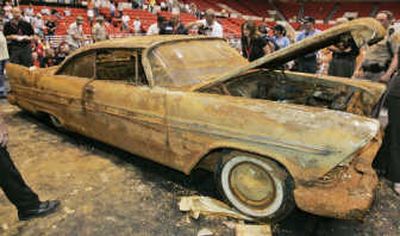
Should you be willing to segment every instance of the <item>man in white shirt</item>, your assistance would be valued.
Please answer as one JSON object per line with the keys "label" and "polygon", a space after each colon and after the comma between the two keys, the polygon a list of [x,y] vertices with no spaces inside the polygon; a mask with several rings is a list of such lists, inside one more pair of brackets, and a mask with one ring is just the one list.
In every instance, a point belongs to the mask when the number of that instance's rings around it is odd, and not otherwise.
{"label": "man in white shirt", "polygon": [[76,19],[76,21],[70,25],[67,32],[68,32],[67,42],[72,50],[78,49],[78,48],[82,46],[85,38],[82,26],[83,24],[83,18],[82,16],[78,16]]}
{"label": "man in white shirt", "polygon": [[104,20],[103,16],[99,16],[97,17],[96,18],[96,23],[92,28],[92,35],[94,42],[98,42],[109,39],[108,33],[106,28],[104,24]]}
{"label": "man in white shirt", "polygon": [[223,37],[223,29],[222,25],[217,22],[216,19],[215,13],[213,9],[208,9],[205,13],[204,19],[194,22],[188,24],[186,28],[190,29],[196,26],[197,26],[199,30],[199,33],[202,34],[212,37]]}
{"label": "man in white shirt", "polygon": [[122,21],[122,30],[126,31],[127,30],[129,29],[130,16],[128,14],[124,13],[123,14],[121,19]]}

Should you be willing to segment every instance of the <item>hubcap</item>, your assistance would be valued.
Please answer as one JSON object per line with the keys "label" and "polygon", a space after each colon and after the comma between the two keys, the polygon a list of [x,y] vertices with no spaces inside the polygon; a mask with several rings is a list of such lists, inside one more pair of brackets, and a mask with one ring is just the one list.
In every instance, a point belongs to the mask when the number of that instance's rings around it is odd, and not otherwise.
{"label": "hubcap", "polygon": [[268,172],[261,167],[253,163],[248,162],[244,162],[234,167],[230,174],[229,181],[230,186],[234,195],[243,202],[255,208],[262,208],[267,206],[272,203],[275,198],[275,187],[274,182]]}

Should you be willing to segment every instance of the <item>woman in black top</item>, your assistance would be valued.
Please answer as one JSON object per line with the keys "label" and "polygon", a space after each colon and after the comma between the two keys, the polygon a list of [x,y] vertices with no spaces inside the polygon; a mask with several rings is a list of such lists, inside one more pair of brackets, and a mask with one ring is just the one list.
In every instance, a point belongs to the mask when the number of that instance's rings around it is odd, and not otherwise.
{"label": "woman in black top", "polygon": [[332,59],[329,65],[328,75],[337,76],[350,78],[353,74],[355,69],[356,59],[359,54],[359,49],[353,39],[350,35],[343,35],[340,40],[336,45],[329,47],[329,50],[332,51]]}
{"label": "woman in black top", "polygon": [[241,39],[242,53],[243,57],[244,57],[250,61],[253,61],[267,54],[272,52],[274,49],[274,44],[267,38],[261,36],[257,30],[256,24],[252,21],[246,21],[241,27],[242,34]]}
{"label": "woman in black top", "polygon": [[[356,44],[351,35],[342,35],[338,43],[328,48],[332,53],[332,59],[330,63],[329,62],[329,67],[328,74],[333,76],[337,76],[351,78],[354,72],[356,63],[356,59],[360,53],[359,49]],[[348,22],[348,18],[338,18],[336,25],[340,25],[340,24]]]}

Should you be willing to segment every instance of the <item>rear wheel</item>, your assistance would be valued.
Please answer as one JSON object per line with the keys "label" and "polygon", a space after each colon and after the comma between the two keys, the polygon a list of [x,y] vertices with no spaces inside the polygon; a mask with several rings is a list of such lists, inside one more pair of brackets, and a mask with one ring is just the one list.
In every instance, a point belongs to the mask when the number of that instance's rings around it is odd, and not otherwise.
{"label": "rear wheel", "polygon": [[217,165],[215,174],[218,190],[227,202],[243,214],[263,221],[272,222],[278,221],[286,217],[294,209],[293,188],[293,180],[284,168],[272,160],[254,155],[240,152],[232,152],[221,159]]}

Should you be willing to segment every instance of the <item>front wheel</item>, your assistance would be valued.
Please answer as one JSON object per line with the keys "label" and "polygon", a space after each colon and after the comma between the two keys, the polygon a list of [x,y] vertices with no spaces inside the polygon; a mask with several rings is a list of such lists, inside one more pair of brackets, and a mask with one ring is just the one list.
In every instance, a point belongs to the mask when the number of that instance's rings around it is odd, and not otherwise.
{"label": "front wheel", "polygon": [[221,159],[217,165],[215,175],[218,190],[227,202],[243,214],[262,221],[272,222],[276,222],[286,217],[293,209],[295,204],[293,197],[293,180],[285,169],[272,160],[250,154],[239,152],[232,152]]}

